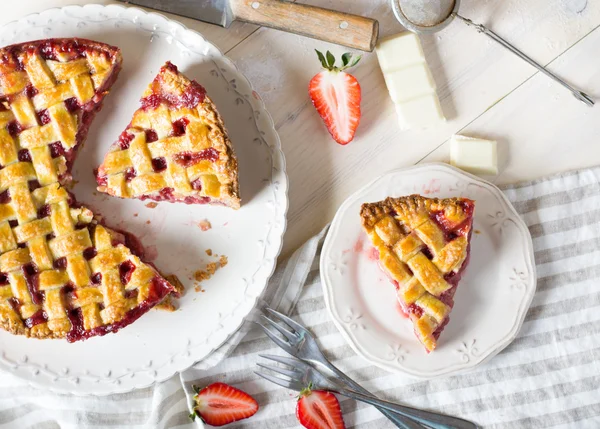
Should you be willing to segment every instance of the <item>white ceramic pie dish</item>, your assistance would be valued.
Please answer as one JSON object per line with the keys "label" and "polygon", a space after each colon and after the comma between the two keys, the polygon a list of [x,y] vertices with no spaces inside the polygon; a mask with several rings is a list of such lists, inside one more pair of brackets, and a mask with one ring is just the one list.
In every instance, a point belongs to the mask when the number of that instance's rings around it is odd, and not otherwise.
{"label": "white ceramic pie dish", "polygon": [[[59,37],[83,37],[119,46],[124,56],[123,70],[91,127],[88,138],[75,163],[73,175],[77,183],[74,189],[77,199],[105,217],[108,225],[128,231],[140,238],[157,267],[165,274],[175,273],[188,289],[174,313],[151,311],[135,323],[118,333],[71,344],[63,340],[38,340],[15,336],[0,330],[0,368],[46,389],[79,394],[111,394],[144,387],[165,379],[203,359],[238,329],[263,292],[274,269],[286,224],[288,182],[279,139],[270,117],[257,93],[253,91],[248,81],[219,50],[200,35],[161,15],[115,5],[107,6],[90,5],[53,9],[29,16],[0,28],[0,46],[31,40]],[[161,203],[154,209],[146,207],[147,202],[118,199],[97,193],[93,171],[101,162],[106,151],[128,124],[143,91],[167,59],[171,61],[184,73],[204,85],[223,117],[239,161],[242,207],[239,211],[221,207]],[[229,263],[201,286],[204,292],[194,292],[193,273],[219,258],[205,254],[208,248],[215,254],[227,256]],[[209,231],[202,231],[197,224],[206,218],[213,226]]]}
{"label": "white ceramic pie dish", "polygon": [[[501,351],[515,338],[522,324],[536,289],[536,277],[532,238],[526,226],[502,192],[492,184],[445,164],[435,163],[389,172],[356,192],[341,205],[334,219],[324,244],[320,262],[322,283],[327,306],[338,329],[356,352],[371,363],[387,370],[422,378],[430,378],[449,375],[475,367]],[[388,196],[400,196],[418,194],[430,197],[466,197],[476,201],[470,263],[459,285],[449,323],[441,335],[436,350],[428,355],[413,333],[411,322],[402,316],[397,303],[395,290],[370,253],[371,245],[362,228],[359,214],[361,203],[381,201]]]}

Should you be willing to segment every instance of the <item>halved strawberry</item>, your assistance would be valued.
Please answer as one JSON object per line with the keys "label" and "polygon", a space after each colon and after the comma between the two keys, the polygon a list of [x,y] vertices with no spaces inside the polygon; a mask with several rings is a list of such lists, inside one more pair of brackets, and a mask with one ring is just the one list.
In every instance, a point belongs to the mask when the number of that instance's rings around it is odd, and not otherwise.
{"label": "halved strawberry", "polygon": [[324,121],[332,137],[340,144],[345,145],[353,139],[360,120],[361,112],[360,108],[361,96],[361,88],[355,77],[343,71],[357,64],[361,56],[354,57],[351,53],[342,54],[342,67],[335,67],[335,57],[328,50],[325,56],[317,50],[317,54],[325,70],[314,76],[309,85],[309,94],[313,104]]}
{"label": "halved strawberry", "polygon": [[255,399],[246,393],[224,383],[216,382],[200,390],[194,387],[197,393],[194,397],[196,404],[194,408],[194,414],[191,415],[192,419],[197,415],[201,417],[204,422],[213,426],[222,426],[233,422],[251,417],[258,411],[259,406]]}
{"label": "halved strawberry", "polygon": [[310,385],[301,392],[297,403],[296,414],[298,420],[305,428],[312,429],[345,429],[345,426],[340,406],[336,397],[332,392],[317,390],[312,391]]}

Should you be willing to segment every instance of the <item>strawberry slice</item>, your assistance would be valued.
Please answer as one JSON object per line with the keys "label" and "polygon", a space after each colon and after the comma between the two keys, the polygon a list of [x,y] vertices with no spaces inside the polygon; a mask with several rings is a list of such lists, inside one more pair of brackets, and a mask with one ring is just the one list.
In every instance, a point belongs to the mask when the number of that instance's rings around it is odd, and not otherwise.
{"label": "strawberry slice", "polygon": [[318,390],[312,390],[310,385],[301,392],[297,403],[296,414],[298,420],[306,429],[345,429],[345,426],[340,406],[336,396],[330,392]]}
{"label": "strawberry slice", "polygon": [[309,94],[314,105],[335,141],[342,145],[348,144],[353,139],[360,120],[361,112],[360,108],[361,96],[361,88],[355,77],[343,71],[357,64],[362,56],[354,56],[350,53],[342,54],[342,67],[335,67],[335,57],[328,50],[325,56],[317,50],[317,54],[324,70],[313,77],[309,85]]}
{"label": "strawberry slice", "polygon": [[192,419],[197,415],[206,423],[213,426],[222,426],[233,422],[251,417],[258,411],[259,406],[255,399],[246,393],[224,383],[217,382],[210,385],[201,390],[193,387],[197,394],[194,397],[196,404],[194,408],[194,414],[191,415]]}

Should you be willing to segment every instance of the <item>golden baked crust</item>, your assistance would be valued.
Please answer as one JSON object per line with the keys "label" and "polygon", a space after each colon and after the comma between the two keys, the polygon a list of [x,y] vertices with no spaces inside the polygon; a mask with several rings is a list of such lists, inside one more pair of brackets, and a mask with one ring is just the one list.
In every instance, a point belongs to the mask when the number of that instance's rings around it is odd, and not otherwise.
{"label": "golden baked crust", "polygon": [[65,187],[71,180],[70,170],[77,150],[83,142],[92,119],[120,70],[122,58],[118,48],[84,39],[52,39],[9,46],[0,50],[0,327],[12,333],[37,338],[66,338],[69,342],[116,331],[134,321],[174,289],[152,266],[143,263],[131,248],[133,242],[125,235],[105,227],[89,209],[78,204]]}
{"label": "golden baked crust", "polygon": [[463,198],[440,199],[412,195],[399,198],[391,198],[375,203],[363,204],[360,213],[363,227],[379,254],[380,265],[396,286],[399,300],[403,310],[411,319],[417,336],[429,352],[435,349],[439,335],[447,322],[453,303],[453,297],[461,275],[468,262],[469,245],[474,207],[474,201]]}
{"label": "golden baked crust", "polygon": [[181,74],[174,65],[168,62],[161,69],[157,76],[144,93],[141,100],[142,106],[134,113],[131,123],[119,139],[111,148],[97,172],[98,190],[121,198],[151,199],[161,201],[196,203],[215,203],[222,204],[238,209],[240,204],[237,160],[222,120],[213,102],[200,85]]}

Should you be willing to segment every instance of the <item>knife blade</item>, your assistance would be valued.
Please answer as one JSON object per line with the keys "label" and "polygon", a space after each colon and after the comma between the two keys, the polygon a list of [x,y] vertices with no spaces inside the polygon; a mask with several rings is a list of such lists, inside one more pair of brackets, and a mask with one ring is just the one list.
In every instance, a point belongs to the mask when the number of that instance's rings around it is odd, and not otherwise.
{"label": "knife blade", "polygon": [[198,20],[228,28],[234,20],[233,14],[228,0],[118,0],[122,2],[158,10]]}
{"label": "knife blade", "polygon": [[372,51],[378,38],[378,21],[364,17],[289,1],[271,0],[119,0],[119,1],[175,14],[222,26],[227,28],[234,20],[238,20],[318,39],[365,51]]}

